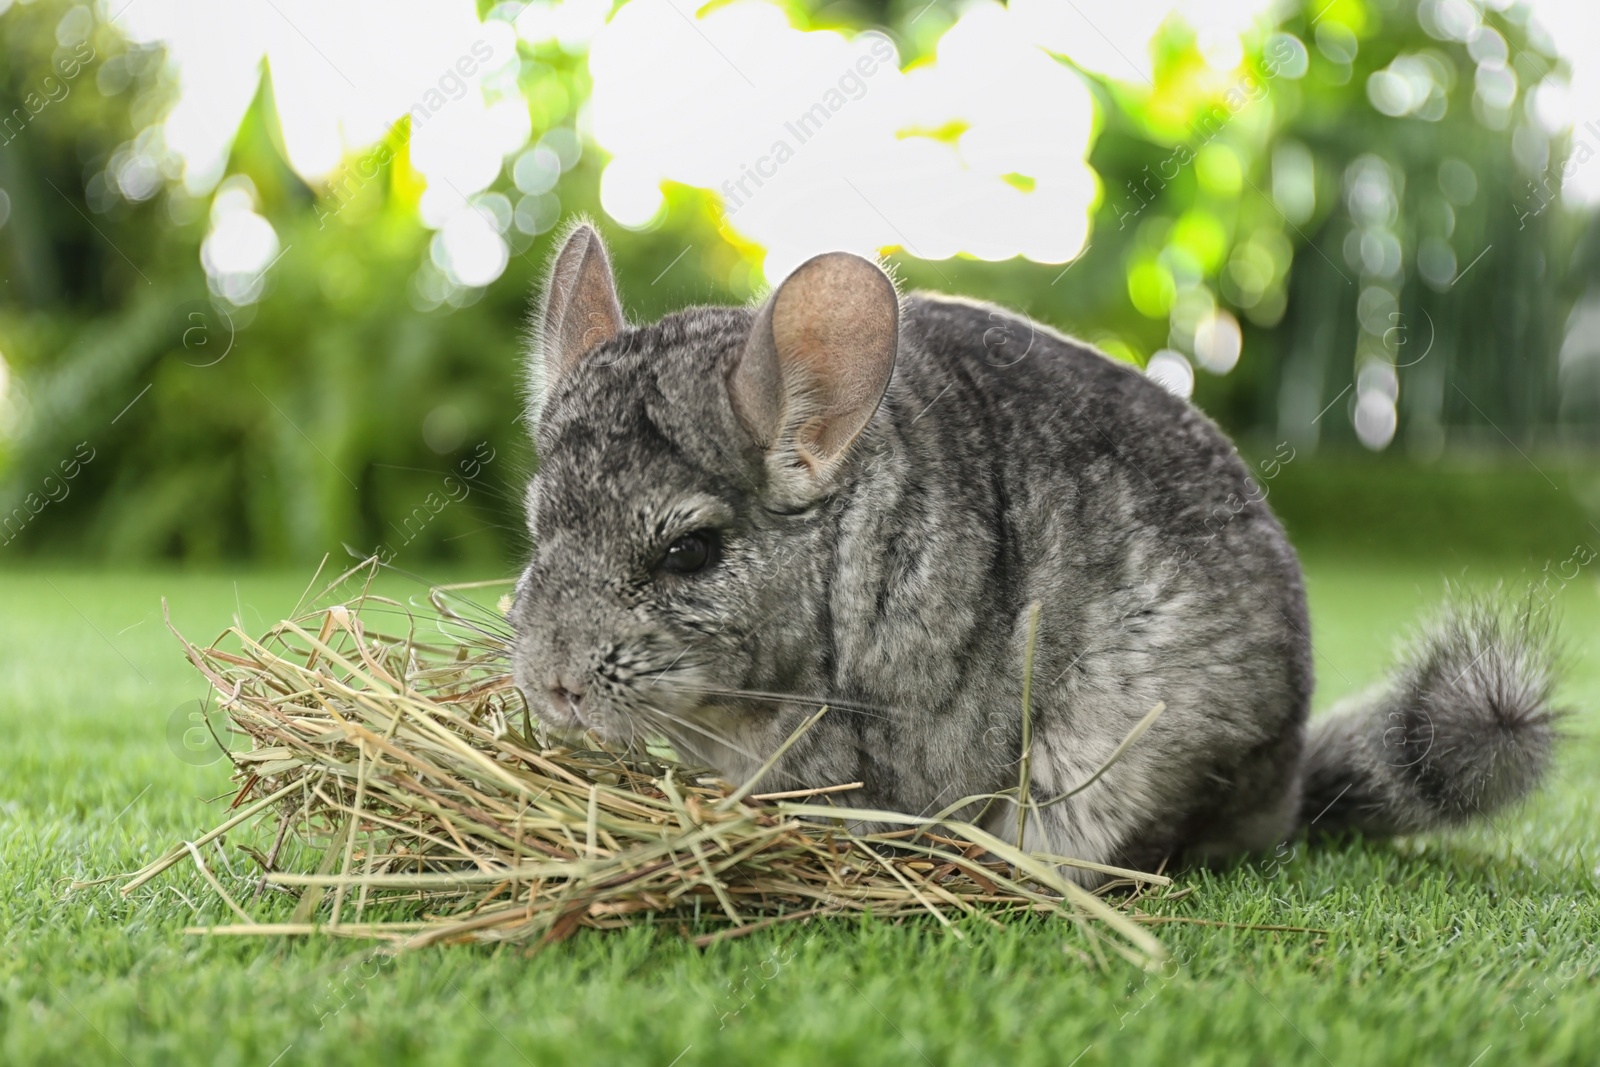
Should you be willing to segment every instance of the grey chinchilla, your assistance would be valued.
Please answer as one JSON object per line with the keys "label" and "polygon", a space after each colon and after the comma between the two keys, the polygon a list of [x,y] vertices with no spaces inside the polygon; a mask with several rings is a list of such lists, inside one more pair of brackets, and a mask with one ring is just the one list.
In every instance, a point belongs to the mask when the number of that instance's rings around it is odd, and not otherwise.
{"label": "grey chinchilla", "polygon": [[[644,326],[625,322],[605,248],[592,226],[575,225],[557,254],[533,328],[530,411],[540,463],[526,500],[536,550],[512,605],[515,680],[543,722],[627,745],[658,737],[737,782],[752,773],[824,702],[831,709],[768,773],[771,790],[861,782],[848,805],[929,815],[962,798],[1016,789],[1022,742],[1021,700],[1031,605],[1039,604],[1031,679],[1031,784],[1026,847],[1082,860],[1149,868],[1169,858],[1208,859],[1271,846],[1304,829],[1396,834],[1450,824],[1522,797],[1536,785],[1551,755],[1553,666],[1548,627],[1537,614],[1474,601],[1446,609],[1422,633],[1386,688],[1308,726],[1313,656],[1299,563],[1248,468],[1212,421],[1132,368],[1005,310],[934,294],[901,295],[875,263],[843,252],[817,256],[794,271],[760,308],[693,307]],[[1090,777],[1158,702],[1167,710],[1091,788],[1049,804]],[[1018,814],[1010,800],[988,806],[988,824],[1013,835]]]}

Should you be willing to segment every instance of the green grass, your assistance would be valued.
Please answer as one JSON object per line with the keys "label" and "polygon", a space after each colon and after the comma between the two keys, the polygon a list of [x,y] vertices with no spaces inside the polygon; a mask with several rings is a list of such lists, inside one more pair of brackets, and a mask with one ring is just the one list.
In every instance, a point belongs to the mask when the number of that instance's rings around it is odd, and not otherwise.
{"label": "green grass", "polygon": [[[1158,975],[1088,966],[1078,933],[1057,920],[968,926],[961,942],[930,924],[846,920],[766,932],[701,952],[670,931],[587,935],[530,958],[519,949],[437,948],[391,961],[352,941],[242,941],[184,937],[184,924],[223,917],[189,867],[124,901],[110,886],[66,894],[68,882],[129,870],[218,819],[202,798],[226,791],[226,765],[191,766],[167,739],[170,713],[203,692],[160,621],[162,595],[189,636],[209,639],[239,609],[253,631],[292,608],[305,576],[221,575],[0,572],[0,1062],[267,1064],[419,1062],[669,1064],[1143,1064],[1594,1063],[1597,1053],[1600,824],[1591,790],[1600,762],[1600,587],[1593,564],[1561,593],[1572,667],[1564,698],[1590,711],[1573,719],[1558,775],[1546,795],[1488,825],[1451,835],[1298,851],[1285,862],[1263,857],[1226,872],[1182,875],[1194,892],[1169,910],[1205,919],[1320,927],[1328,936],[1170,925],[1160,935],[1182,964]],[[1362,564],[1326,557],[1308,566],[1322,705],[1376,679],[1397,634],[1462,571],[1459,563]],[[1468,579],[1526,581],[1522,568],[1472,565]]]}
{"label": "green grass", "polygon": [[1595,544],[1600,533],[1600,470],[1585,454],[1540,454],[1538,464],[1507,461],[1504,455],[1452,455],[1430,465],[1420,465],[1389,454],[1352,453],[1299,456],[1275,467],[1272,458],[1289,452],[1257,446],[1252,449],[1253,466],[1294,543],[1303,550],[1358,553],[1364,558],[1431,559],[1441,567],[1491,559],[1531,560],[1538,569],[1547,558],[1559,563],[1580,543]]}

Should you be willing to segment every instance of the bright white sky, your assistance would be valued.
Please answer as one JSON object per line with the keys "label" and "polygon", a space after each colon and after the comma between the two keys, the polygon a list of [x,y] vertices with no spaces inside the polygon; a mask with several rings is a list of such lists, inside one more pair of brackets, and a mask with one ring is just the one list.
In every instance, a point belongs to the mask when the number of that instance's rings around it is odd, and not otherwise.
{"label": "bright white sky", "polygon": [[[794,30],[780,10],[758,0],[736,0],[699,16],[704,0],[632,0],[607,21],[610,0],[547,0],[500,6],[481,24],[470,0],[98,0],[98,10],[132,40],[166,44],[180,88],[178,102],[163,124],[165,145],[183,159],[185,183],[198,195],[218,186],[235,130],[268,69],[290,165],[313,183],[328,176],[346,154],[372,145],[406,112],[421,104],[427,116],[412,136],[412,161],[427,183],[422,217],[445,241],[434,257],[458,285],[485,285],[504,269],[506,220],[468,201],[492,185],[506,161],[536,137],[515,86],[515,37],[589,48],[594,91],[581,125],[610,159],[602,176],[602,206],[621,225],[645,226],[658,211],[665,179],[720,192],[731,232],[766,251],[765,274],[774,282],[812,252],[840,247],[872,252],[891,245],[932,260],[957,254],[1063,263],[1081,253],[1097,185],[1084,161],[1092,134],[1091,100],[1078,79],[1043,50],[1062,52],[1091,69],[1135,83],[1149,78],[1149,40],[1163,20],[1175,12],[1200,31],[1203,53],[1223,69],[1239,61],[1238,35],[1271,0],[1134,0],[1076,5],[1057,0],[974,0],[941,41],[934,61],[903,73],[886,38]],[[1570,92],[1540,100],[1547,121],[1600,120],[1600,25],[1589,0],[1535,0],[1539,16],[1577,71]],[[1568,178],[1568,197],[1600,200],[1599,163]],[[254,257],[276,255],[277,244],[235,218],[226,232],[254,233]],[[1425,0],[1475,25],[1469,0]],[[803,137],[793,124],[818,104],[827,116]],[[956,141],[904,134],[964,128]],[[249,195],[234,195],[227,211],[249,210]],[[216,263],[241,260],[214,246]]]}
{"label": "bright white sky", "polygon": [[[933,62],[903,73],[886,37],[795,31],[778,9],[751,2],[730,4],[690,20],[691,0],[636,0],[620,10],[591,43],[591,133],[612,157],[601,186],[602,206],[623,224],[644,224],[659,210],[663,178],[720,192],[730,228],[766,250],[765,274],[775,280],[822,248],[846,248],[868,254],[896,245],[921,258],[941,260],[962,252],[993,261],[1018,256],[1052,264],[1070,261],[1084,248],[1097,179],[1084,161],[1092,138],[1092,102],[1080,78],[1045,50],[1068,54],[1085,66],[1130,81],[1150,79],[1149,39],[1175,7],[1169,0],[1142,0],[1094,6],[1096,26],[1063,0],[973,2],[941,39]],[[1238,38],[1263,0],[1207,0],[1175,8],[1240,57]],[[963,129],[956,141],[906,133]],[[802,128],[800,118],[810,112],[818,118]]]}

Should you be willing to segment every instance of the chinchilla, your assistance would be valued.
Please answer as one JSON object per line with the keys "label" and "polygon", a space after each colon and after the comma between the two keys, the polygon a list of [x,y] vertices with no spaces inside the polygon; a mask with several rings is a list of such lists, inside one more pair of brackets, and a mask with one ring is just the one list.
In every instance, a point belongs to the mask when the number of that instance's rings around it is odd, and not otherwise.
{"label": "chinchilla", "polygon": [[[1031,679],[1030,801],[1024,845],[1049,854],[1147,869],[1170,859],[1206,860],[1272,846],[1302,831],[1396,834],[1457,823],[1527,795],[1549,763],[1555,721],[1551,633],[1539,613],[1471,601],[1444,609],[1420,634],[1385,688],[1307,725],[1314,661],[1299,563],[1248,468],[1212,421],[1126,364],[997,307],[931,294],[901,295],[875,263],[848,253],[823,254],[798,267],[759,308],[693,307],[644,326],[625,321],[604,245],[591,225],[575,225],[556,256],[533,327],[530,416],[540,465],[526,495],[535,551],[512,606],[514,678],[542,722],[628,746],[659,738],[736,782],[752,774],[824,703],[830,709],[762,779],[771,790],[860,782],[848,806],[931,815],[965,798],[1017,789],[1023,739],[1022,688]],[[1060,799],[1090,778],[1158,702],[1166,710],[1091,787]],[[1018,812],[1010,798],[964,812],[1014,836]]]}

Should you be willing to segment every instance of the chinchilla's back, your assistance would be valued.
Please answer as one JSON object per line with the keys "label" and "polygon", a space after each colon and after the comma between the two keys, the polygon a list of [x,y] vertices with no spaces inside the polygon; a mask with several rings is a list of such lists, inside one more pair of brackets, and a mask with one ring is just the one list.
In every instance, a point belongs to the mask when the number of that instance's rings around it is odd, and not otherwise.
{"label": "chinchilla's back", "polygon": [[[1015,785],[1027,616],[1031,603],[1040,604],[1032,687],[1034,793],[1043,802],[1087,779],[1156,703],[1166,709],[1150,732],[1091,791],[1044,810],[1029,824],[1037,845],[1068,855],[1155,862],[1178,846],[1221,851],[1273,843],[1293,828],[1301,740],[1312,684],[1304,598],[1294,554],[1233,447],[1208,419],[1128,366],[1001,309],[918,294],[906,301],[901,359],[874,426],[899,462],[885,464],[859,505],[895,536],[862,536],[859,554],[883,572],[925,570],[939,578],[924,585],[841,571],[833,614],[840,636],[842,683],[875,686],[898,705],[928,704],[926,659],[933,654],[953,694],[949,726],[929,714],[923,741],[902,745],[907,779],[925,784],[916,801],[930,805]],[[877,612],[867,603],[897,586],[903,612]],[[975,749],[984,753],[987,774],[981,782],[969,771]],[[921,636],[893,642],[883,632],[892,625]],[[1000,810],[997,824],[1015,827],[1015,811]],[[907,662],[883,669],[904,648]]]}
{"label": "chinchilla's back", "polygon": [[[1253,473],[1209,419],[1132,368],[1006,311],[928,294],[902,299],[873,263],[839,252],[808,261],[759,310],[692,309],[640,327],[625,322],[599,237],[580,225],[557,258],[536,331],[534,411],[541,465],[528,496],[537,549],[513,607],[516,679],[546,723],[631,743],[657,735],[736,780],[752,774],[823,703],[831,709],[769,770],[775,789],[858,783],[850,806],[924,813],[960,809],[1013,836],[1023,747],[1023,686],[1030,685],[1026,846],[1093,862],[1145,866],[1272,846],[1301,828],[1382,833],[1439,826],[1524,796],[1547,764],[1551,741],[1549,633],[1534,620],[1483,603],[1447,611],[1414,647],[1387,689],[1307,729],[1313,662],[1299,565],[1267,503],[1265,487],[1294,453],[1283,447]],[[1108,760],[1141,721],[1149,729],[1107,769]]]}

